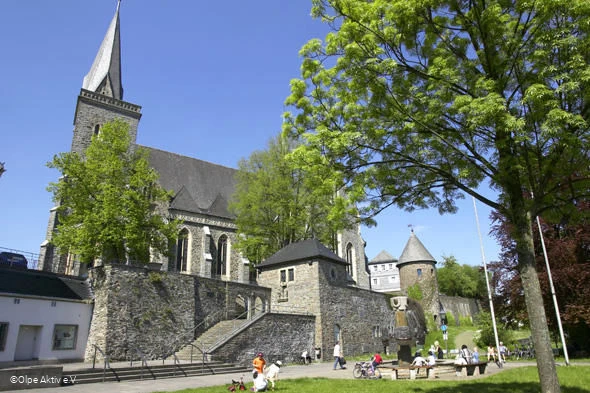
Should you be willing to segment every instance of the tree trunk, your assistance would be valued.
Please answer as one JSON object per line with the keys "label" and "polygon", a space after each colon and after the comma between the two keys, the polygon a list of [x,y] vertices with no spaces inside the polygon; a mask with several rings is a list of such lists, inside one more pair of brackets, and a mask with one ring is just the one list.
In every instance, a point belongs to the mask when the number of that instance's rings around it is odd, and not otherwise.
{"label": "tree trunk", "polygon": [[518,266],[523,285],[531,331],[542,393],[560,393],[560,388],[555,363],[551,346],[551,342],[539,280],[535,262],[533,236],[531,223],[532,217],[523,208],[522,213],[513,215],[522,218],[514,223],[514,236],[518,257]]}

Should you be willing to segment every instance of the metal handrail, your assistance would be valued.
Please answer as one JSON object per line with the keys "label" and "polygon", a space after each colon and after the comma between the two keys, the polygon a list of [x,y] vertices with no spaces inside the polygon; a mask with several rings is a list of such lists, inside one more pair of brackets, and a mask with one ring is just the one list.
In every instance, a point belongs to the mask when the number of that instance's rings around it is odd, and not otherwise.
{"label": "metal handrail", "polygon": [[[186,342],[183,344],[180,343],[182,342],[178,339],[173,342],[173,343],[170,347],[170,351],[167,355],[163,355],[162,358],[163,361],[171,355],[175,356],[176,348],[181,348],[187,345],[191,345],[191,365],[192,363],[192,347],[199,349],[203,354],[203,362],[205,359],[205,354],[204,350],[194,345],[190,342]],[[192,328],[185,331],[180,335],[181,337],[188,333],[196,331],[197,329],[207,325],[213,317],[217,317],[220,313],[224,313],[227,311],[224,309],[220,309],[213,313],[206,316],[201,323]]]}
{"label": "metal handrail", "polygon": [[106,377],[106,369],[109,368],[110,370],[110,366],[109,362],[108,357],[97,345],[93,344],[92,345],[94,348],[93,364],[92,366],[93,370],[95,368],[96,354],[98,350],[103,357],[103,373],[102,382],[104,382]]}
{"label": "metal handrail", "polygon": [[[134,351],[140,356],[141,362],[141,372],[140,370],[141,379],[143,380],[144,371],[144,367],[149,369],[147,362],[147,358],[145,354],[138,348],[132,346],[130,349]],[[133,357],[131,357],[130,360],[130,367],[133,367]]]}

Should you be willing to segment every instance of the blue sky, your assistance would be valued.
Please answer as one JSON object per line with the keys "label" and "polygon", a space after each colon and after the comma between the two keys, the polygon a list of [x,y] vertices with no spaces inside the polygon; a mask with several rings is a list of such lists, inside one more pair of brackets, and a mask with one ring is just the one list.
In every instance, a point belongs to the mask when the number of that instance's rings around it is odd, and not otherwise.
{"label": "blue sky", "polygon": [[[125,101],[141,105],[143,114],[138,131],[138,143],[236,168],[239,159],[248,157],[251,152],[265,148],[268,140],[280,131],[285,98],[289,95],[289,81],[299,76],[299,50],[310,38],[323,38],[328,30],[326,25],[310,17],[311,0],[276,1],[268,0],[222,2],[185,0],[123,0],[121,7],[122,72]],[[50,209],[53,205],[46,186],[60,175],[45,165],[54,155],[70,149],[76,98],[116,9],[116,0],[89,1],[71,0],[19,0],[1,2],[3,21],[0,25],[0,40],[4,53],[0,68],[3,81],[0,90],[0,162],[5,162],[7,171],[0,179],[0,247],[37,253],[45,235]],[[408,213],[391,208],[377,217],[378,227],[361,229],[367,243],[366,254],[371,260],[383,249],[398,258],[409,237],[409,225],[413,225],[416,235],[439,262],[443,255],[454,255],[460,263],[480,265],[482,258],[471,198],[459,202],[459,214],[440,216],[435,209]],[[486,261],[497,260],[499,247],[489,235],[489,208],[478,204]]]}

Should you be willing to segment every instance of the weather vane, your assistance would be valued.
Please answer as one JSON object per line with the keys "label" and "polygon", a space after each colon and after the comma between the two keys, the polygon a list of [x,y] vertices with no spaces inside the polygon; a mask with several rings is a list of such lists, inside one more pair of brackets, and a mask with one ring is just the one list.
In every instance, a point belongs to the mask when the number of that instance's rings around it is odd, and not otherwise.
{"label": "weather vane", "polygon": [[414,225],[412,224],[408,224],[408,227],[411,228],[411,231],[413,234],[414,230]]}

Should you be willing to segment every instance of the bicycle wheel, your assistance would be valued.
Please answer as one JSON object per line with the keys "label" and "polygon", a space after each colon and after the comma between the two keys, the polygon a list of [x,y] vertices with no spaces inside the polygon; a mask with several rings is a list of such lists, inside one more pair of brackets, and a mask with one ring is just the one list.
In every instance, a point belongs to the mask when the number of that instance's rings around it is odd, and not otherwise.
{"label": "bicycle wheel", "polygon": [[376,379],[380,379],[382,377],[379,368],[375,368],[374,371],[374,372],[371,376],[371,378]]}
{"label": "bicycle wheel", "polygon": [[363,376],[362,374],[362,370],[360,366],[356,364],[353,370],[353,377],[357,379],[361,378]]}

